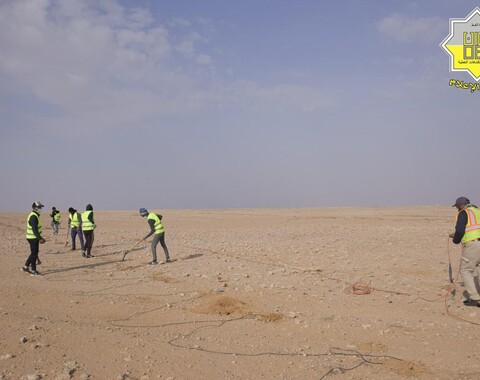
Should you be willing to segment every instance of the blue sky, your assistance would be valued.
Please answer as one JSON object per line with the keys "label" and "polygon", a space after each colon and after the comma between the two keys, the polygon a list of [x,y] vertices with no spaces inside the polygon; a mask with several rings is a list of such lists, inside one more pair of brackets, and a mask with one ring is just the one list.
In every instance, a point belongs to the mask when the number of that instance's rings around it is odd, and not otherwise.
{"label": "blue sky", "polygon": [[461,194],[479,202],[480,181],[475,169],[480,129],[475,125],[479,94],[449,87],[449,78],[474,83],[473,77],[461,72],[449,72],[449,57],[439,45],[449,33],[449,18],[464,18],[478,5],[473,1],[368,1],[205,0],[95,1],[3,0],[0,5],[0,169],[1,186],[0,211],[27,211],[33,201],[40,200],[48,207],[83,209],[88,202],[103,210],[150,208],[312,207],[451,204]]}

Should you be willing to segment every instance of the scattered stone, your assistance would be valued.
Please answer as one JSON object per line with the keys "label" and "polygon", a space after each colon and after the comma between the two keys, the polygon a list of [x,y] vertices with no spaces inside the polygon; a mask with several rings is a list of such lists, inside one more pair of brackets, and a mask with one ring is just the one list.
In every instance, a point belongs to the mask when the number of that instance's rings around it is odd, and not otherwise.
{"label": "scattered stone", "polygon": [[34,325],[30,327],[30,330],[38,330],[38,326],[34,324]]}
{"label": "scattered stone", "polygon": [[66,374],[70,376],[75,372],[78,367],[78,364],[74,361],[71,361],[64,363],[64,368],[63,373]]}
{"label": "scattered stone", "polygon": [[26,343],[28,340],[28,338],[24,336],[20,339],[21,344],[22,343]]}
{"label": "scattered stone", "polygon": [[130,378],[130,374],[127,370],[127,372],[125,372],[121,374],[117,375],[117,380],[126,380]]}
{"label": "scattered stone", "polygon": [[5,354],[1,356],[0,355],[0,360],[4,360],[13,358],[15,356],[11,354]]}
{"label": "scattered stone", "polygon": [[30,374],[28,375],[27,376],[27,380],[40,380],[42,379],[41,375],[37,374]]}

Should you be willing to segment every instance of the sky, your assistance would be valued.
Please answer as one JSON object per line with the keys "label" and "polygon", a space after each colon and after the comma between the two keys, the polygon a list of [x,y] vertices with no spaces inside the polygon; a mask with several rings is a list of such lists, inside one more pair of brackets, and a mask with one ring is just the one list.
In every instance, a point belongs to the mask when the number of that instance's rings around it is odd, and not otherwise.
{"label": "sky", "polygon": [[450,205],[461,195],[480,203],[480,176],[477,172],[479,132],[478,117],[479,93],[448,86],[450,78],[476,83],[467,72],[450,72],[449,55],[439,46],[448,35],[450,18],[464,18],[479,5],[473,0],[447,0],[203,0],[0,0],[0,211],[28,211],[35,200],[64,211],[70,206],[82,211],[88,202],[97,210],[251,208]]}

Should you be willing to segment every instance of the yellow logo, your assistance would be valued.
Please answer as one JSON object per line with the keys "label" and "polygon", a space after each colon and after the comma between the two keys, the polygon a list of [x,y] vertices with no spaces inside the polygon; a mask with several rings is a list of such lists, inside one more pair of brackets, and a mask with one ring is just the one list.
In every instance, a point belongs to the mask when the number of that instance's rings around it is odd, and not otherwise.
{"label": "yellow logo", "polygon": [[450,56],[450,71],[462,71],[467,72],[478,82],[480,79],[480,8],[476,7],[465,19],[450,19],[450,33],[440,45]]}

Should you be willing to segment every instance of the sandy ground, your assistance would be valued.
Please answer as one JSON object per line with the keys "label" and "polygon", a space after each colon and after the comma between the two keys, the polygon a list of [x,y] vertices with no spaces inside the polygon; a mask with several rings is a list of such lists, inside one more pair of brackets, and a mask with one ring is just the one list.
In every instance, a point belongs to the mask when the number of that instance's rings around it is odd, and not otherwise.
{"label": "sandy ground", "polygon": [[[95,211],[97,226],[93,253],[95,257],[88,260],[66,246],[66,212],[57,238],[52,236],[48,214],[41,215],[47,240],[40,250],[42,277],[32,277],[19,270],[30,252],[25,237],[25,221],[28,213],[0,213],[0,379],[366,379],[480,379],[479,309],[462,305],[463,286],[459,280],[454,297],[449,291],[447,236],[454,226],[455,210],[448,207],[401,208],[163,210],[166,238],[173,262],[155,266],[146,265],[151,259],[149,244],[143,243],[129,253],[122,263],[123,253],[148,232],[148,225],[135,211],[115,212]],[[449,244],[455,276],[458,270],[460,248]],[[164,259],[163,250],[159,247],[159,258]]]}

